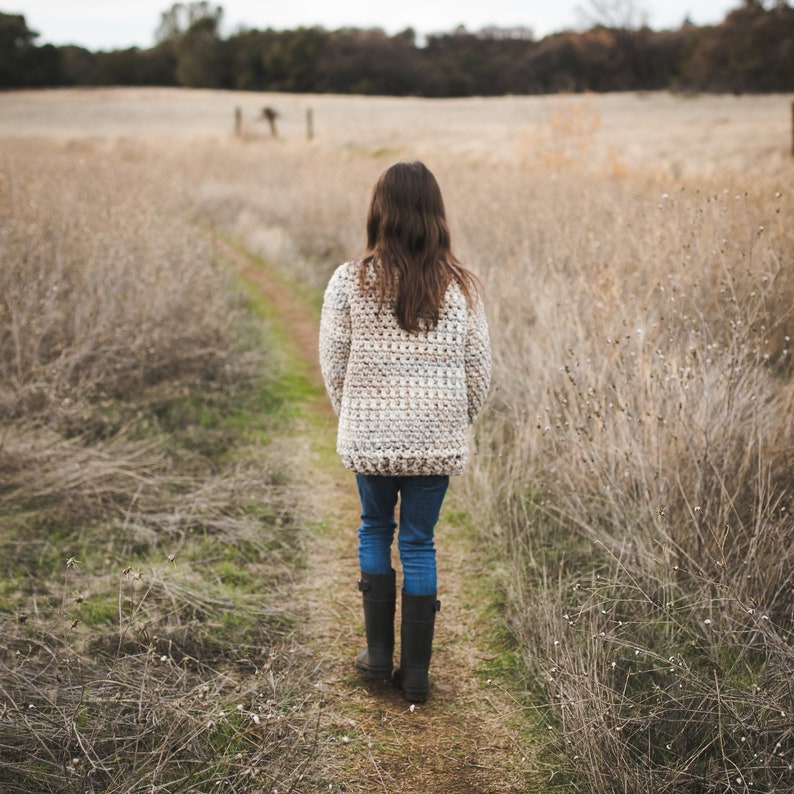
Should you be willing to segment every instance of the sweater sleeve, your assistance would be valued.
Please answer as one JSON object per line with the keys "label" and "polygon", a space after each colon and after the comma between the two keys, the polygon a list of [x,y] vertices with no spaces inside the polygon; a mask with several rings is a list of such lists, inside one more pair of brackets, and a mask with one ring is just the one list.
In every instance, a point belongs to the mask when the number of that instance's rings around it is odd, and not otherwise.
{"label": "sweater sleeve", "polygon": [[351,326],[349,301],[347,291],[346,269],[344,265],[337,269],[331,278],[325,291],[321,314],[319,342],[319,352],[320,366],[326,389],[332,405],[337,415],[340,411],[344,384],[350,351]]}
{"label": "sweater sleeve", "polygon": [[483,303],[478,295],[475,305],[468,310],[466,343],[465,348],[465,365],[468,405],[468,412],[469,422],[473,423],[483,406],[489,391],[491,378],[491,352],[489,331]]}

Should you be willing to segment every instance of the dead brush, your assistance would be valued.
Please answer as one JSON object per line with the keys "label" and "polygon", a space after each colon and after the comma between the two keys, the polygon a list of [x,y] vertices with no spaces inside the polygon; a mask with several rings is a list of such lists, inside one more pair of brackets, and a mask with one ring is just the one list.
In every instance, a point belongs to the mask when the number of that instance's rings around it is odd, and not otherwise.
{"label": "dead brush", "polygon": [[167,195],[124,162],[111,164],[109,156],[78,157],[29,144],[16,143],[2,213],[0,292],[0,408],[5,416],[55,420],[80,408],[86,401],[126,397],[164,379],[206,380],[222,376],[229,356],[228,333],[231,305],[225,295],[223,274],[213,268],[210,250],[183,216],[168,205]]}
{"label": "dead brush", "polygon": [[794,246],[790,226],[781,221],[791,201],[768,186],[763,196],[730,190],[673,192],[643,198],[639,186],[591,184],[558,173],[549,187],[557,207],[564,205],[577,225],[566,225],[517,183],[518,203],[534,221],[523,251],[509,238],[518,262],[501,257],[510,273],[485,274],[495,318],[495,386],[488,416],[480,426],[471,479],[477,486],[477,522],[494,532],[509,561],[507,579],[512,624],[547,706],[548,735],[567,759],[561,770],[590,791],[784,791],[792,786],[792,674],[794,667],[792,468],[793,428],[790,339],[793,288],[787,257]]}
{"label": "dead brush", "polygon": [[308,681],[307,655],[294,653],[293,629],[300,616],[287,594],[302,556],[286,461],[272,462],[254,426],[244,448],[224,424],[233,404],[241,412],[255,402],[264,377],[260,338],[240,332],[242,306],[167,177],[101,147],[10,141],[0,211],[0,538],[5,586],[0,597],[0,790],[12,792],[148,792],[162,788],[202,792],[221,784],[233,790],[297,786],[302,773],[311,774],[320,706]]}

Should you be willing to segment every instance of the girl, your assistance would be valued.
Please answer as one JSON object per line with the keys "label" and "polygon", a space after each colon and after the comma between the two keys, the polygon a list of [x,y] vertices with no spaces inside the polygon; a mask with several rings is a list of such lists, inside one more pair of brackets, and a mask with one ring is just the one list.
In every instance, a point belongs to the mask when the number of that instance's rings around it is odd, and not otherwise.
{"label": "girl", "polygon": [[361,505],[358,552],[367,644],[355,664],[373,680],[392,677],[396,588],[390,553],[396,527],[395,506],[400,498],[398,547],[403,576],[400,664],[392,678],[408,700],[423,703],[427,698],[435,615],[438,610],[434,530],[451,475],[462,472],[468,453],[468,428],[481,409],[489,389],[491,364],[488,328],[476,279],[453,256],[440,188],[431,172],[420,162],[400,162],[384,172],[375,185],[367,219],[367,251],[362,259],[345,263],[335,271],[325,291],[320,330],[320,361],[327,392],[339,419],[337,449],[346,467],[355,473]]}

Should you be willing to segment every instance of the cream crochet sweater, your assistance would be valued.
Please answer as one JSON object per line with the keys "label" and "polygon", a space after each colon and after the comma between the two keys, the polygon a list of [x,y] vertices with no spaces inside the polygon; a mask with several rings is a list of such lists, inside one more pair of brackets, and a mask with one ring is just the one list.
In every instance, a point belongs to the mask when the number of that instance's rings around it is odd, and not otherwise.
{"label": "cream crochet sweater", "polygon": [[320,332],[320,363],[327,391],[339,419],[337,449],[346,467],[357,473],[399,476],[458,474],[463,470],[468,454],[468,428],[481,409],[489,390],[491,370],[489,333],[484,310],[480,297],[470,309],[462,292],[454,281],[448,288],[439,323],[433,331],[410,334],[399,327],[393,309],[388,303],[379,312],[376,299],[359,288],[358,262],[347,262],[335,270],[324,295]]}

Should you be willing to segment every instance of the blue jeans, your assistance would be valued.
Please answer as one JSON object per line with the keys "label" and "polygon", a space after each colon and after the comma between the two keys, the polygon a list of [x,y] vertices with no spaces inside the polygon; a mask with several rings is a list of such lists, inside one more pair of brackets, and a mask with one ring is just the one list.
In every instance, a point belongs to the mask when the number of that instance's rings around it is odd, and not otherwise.
{"label": "blue jeans", "polygon": [[436,594],[437,588],[434,530],[449,483],[449,476],[418,476],[404,477],[355,475],[362,507],[358,552],[361,572],[380,574],[391,573],[391,548],[397,523],[395,519],[395,509],[399,494],[400,500],[398,546],[403,573],[403,588],[407,594],[418,596]]}

